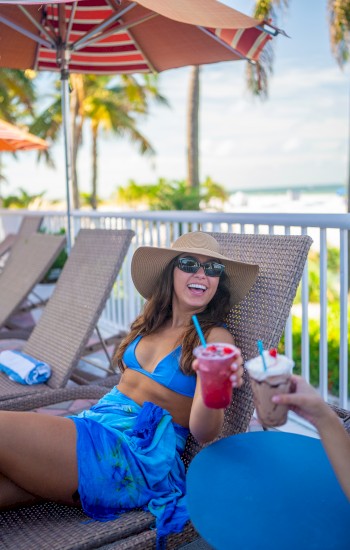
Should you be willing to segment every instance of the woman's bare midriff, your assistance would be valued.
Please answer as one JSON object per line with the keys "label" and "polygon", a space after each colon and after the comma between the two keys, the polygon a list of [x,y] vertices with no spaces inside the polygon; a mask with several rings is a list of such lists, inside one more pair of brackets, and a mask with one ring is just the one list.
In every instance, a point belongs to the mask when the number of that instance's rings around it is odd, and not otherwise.
{"label": "woman's bare midriff", "polygon": [[141,406],[145,401],[149,401],[168,411],[172,416],[174,421],[184,427],[188,428],[191,408],[193,399],[175,392],[154,381],[146,375],[134,370],[126,368],[117,387],[125,395],[129,397]]}

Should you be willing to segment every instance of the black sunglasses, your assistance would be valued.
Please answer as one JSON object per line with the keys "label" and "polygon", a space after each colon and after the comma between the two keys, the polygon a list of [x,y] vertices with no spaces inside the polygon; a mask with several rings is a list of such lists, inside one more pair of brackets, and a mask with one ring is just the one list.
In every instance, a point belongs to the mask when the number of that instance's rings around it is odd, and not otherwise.
{"label": "black sunglasses", "polygon": [[221,264],[214,260],[209,261],[204,263],[200,263],[196,258],[188,256],[189,257],[184,257],[178,258],[176,266],[182,271],[188,273],[195,273],[202,267],[206,275],[210,277],[220,277],[225,269],[225,265]]}

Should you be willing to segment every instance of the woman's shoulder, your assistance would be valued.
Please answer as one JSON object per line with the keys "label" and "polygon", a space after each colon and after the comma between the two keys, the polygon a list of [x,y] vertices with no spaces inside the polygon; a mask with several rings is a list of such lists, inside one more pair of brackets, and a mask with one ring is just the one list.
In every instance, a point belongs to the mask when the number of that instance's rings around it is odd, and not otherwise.
{"label": "woman's shoulder", "polygon": [[235,343],[231,334],[225,326],[216,326],[211,329],[208,336],[208,341],[214,342]]}

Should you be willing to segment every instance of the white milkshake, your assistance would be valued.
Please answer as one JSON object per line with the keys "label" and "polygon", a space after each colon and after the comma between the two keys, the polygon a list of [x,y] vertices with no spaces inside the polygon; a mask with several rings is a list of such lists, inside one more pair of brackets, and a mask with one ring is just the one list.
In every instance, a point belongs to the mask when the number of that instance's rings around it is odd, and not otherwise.
{"label": "white milkshake", "polygon": [[264,427],[274,427],[283,425],[287,422],[288,407],[284,405],[278,405],[272,402],[272,396],[281,393],[289,393],[292,389],[290,379],[294,365],[293,361],[285,356],[278,354],[275,349],[263,352],[265,363],[265,367],[261,355],[247,361],[245,365],[249,374],[253,392],[256,411],[259,420]]}

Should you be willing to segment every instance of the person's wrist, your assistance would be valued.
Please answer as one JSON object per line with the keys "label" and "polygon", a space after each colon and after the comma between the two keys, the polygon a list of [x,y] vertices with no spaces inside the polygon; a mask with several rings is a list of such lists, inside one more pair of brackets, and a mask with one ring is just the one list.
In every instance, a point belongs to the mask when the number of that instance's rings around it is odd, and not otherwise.
{"label": "person's wrist", "polygon": [[318,431],[320,435],[322,435],[327,432],[331,431],[334,427],[335,422],[338,422],[338,418],[335,412],[330,408],[328,404],[324,402],[321,407],[320,411],[315,420],[314,424]]}

